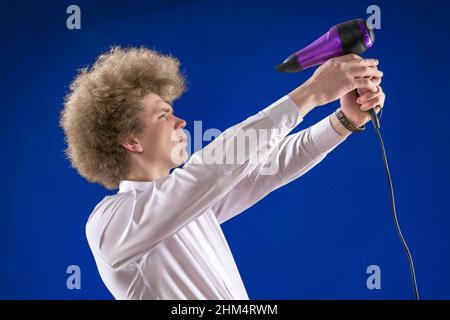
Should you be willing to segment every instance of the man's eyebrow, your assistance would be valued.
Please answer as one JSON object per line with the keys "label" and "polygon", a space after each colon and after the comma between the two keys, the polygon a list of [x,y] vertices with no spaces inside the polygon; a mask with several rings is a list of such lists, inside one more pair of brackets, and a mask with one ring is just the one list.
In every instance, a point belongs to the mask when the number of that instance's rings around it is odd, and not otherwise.
{"label": "man's eyebrow", "polygon": [[174,112],[174,111],[173,107],[169,105],[169,107],[166,106],[159,108],[157,112],[162,112],[160,111],[168,112],[173,114]]}

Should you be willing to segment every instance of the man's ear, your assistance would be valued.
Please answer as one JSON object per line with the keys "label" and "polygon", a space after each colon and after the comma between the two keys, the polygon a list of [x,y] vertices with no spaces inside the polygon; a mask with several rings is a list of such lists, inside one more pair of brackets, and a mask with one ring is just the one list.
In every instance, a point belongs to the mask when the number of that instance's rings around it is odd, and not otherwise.
{"label": "man's ear", "polygon": [[121,143],[121,147],[122,146],[127,150],[133,152],[139,152],[137,153],[143,152],[143,148],[139,141],[136,139],[130,139]]}

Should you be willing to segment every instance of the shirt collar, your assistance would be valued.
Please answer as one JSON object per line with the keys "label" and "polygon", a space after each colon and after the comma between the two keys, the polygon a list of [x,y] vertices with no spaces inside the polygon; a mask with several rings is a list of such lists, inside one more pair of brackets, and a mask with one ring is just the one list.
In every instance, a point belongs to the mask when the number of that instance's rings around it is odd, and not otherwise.
{"label": "shirt collar", "polygon": [[129,192],[135,190],[142,191],[149,187],[149,186],[155,182],[151,181],[137,181],[125,180],[121,180],[119,186],[119,193]]}

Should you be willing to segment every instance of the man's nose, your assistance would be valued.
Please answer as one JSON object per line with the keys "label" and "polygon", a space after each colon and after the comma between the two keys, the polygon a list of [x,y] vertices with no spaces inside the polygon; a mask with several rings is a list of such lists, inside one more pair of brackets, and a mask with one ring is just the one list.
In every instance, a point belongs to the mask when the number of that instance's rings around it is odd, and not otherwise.
{"label": "man's nose", "polygon": [[175,122],[175,129],[180,129],[181,127],[181,129],[185,127],[186,126],[186,122],[182,119],[179,118],[175,116],[174,117],[176,121]]}

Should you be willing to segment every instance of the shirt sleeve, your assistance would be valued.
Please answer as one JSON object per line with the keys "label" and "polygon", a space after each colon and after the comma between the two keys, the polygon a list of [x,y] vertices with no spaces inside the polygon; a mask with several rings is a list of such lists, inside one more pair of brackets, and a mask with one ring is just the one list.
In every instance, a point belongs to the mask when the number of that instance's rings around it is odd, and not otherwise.
{"label": "shirt sleeve", "polygon": [[346,139],[338,134],[332,126],[328,116],[312,126],[295,134],[292,134],[283,139],[272,152],[270,156],[232,189],[228,193],[228,194],[215,204],[212,208],[219,222],[222,223],[230,219],[253,205],[271,192],[282,186],[303,175],[325,158],[327,154],[331,151]]}
{"label": "shirt sleeve", "polygon": [[[241,180],[252,172],[258,165],[258,159],[266,158],[287,134],[303,120],[296,105],[287,95],[266,108],[236,125],[226,130],[204,148],[193,154],[183,168],[177,168],[168,176],[155,181],[142,191],[135,190],[117,195],[95,208],[100,213],[91,215],[86,230],[89,243],[96,247],[102,260],[115,269],[128,265],[150,251],[162,240],[172,235],[201,214],[223,197]],[[256,135],[257,139],[248,139],[249,142],[237,147],[239,137]],[[236,155],[231,159],[240,161],[230,161],[230,154]]]}

